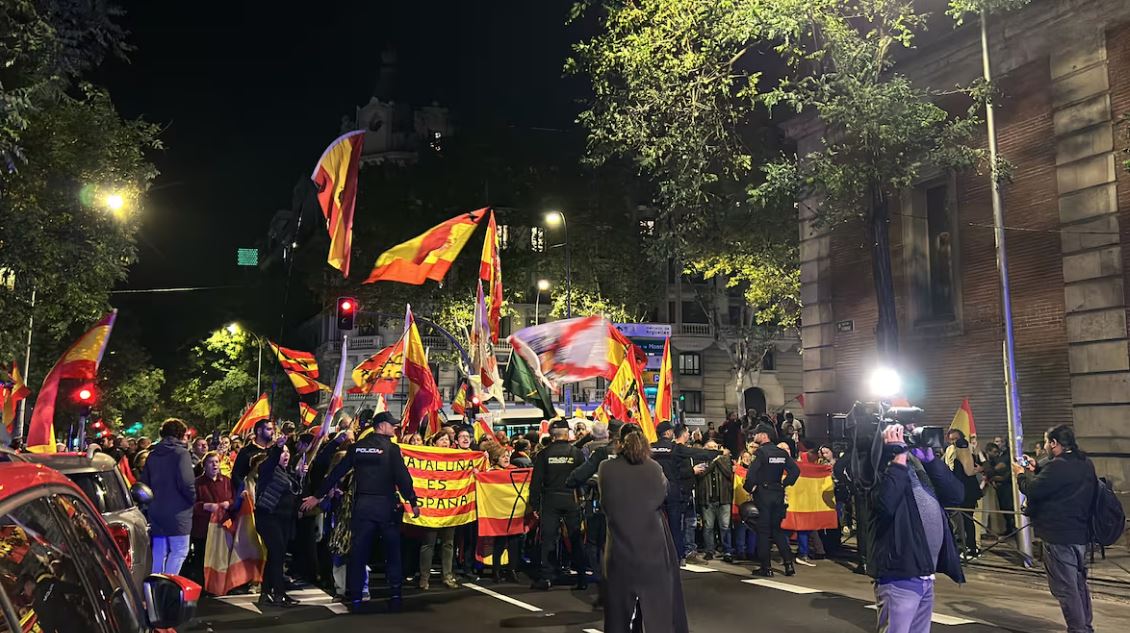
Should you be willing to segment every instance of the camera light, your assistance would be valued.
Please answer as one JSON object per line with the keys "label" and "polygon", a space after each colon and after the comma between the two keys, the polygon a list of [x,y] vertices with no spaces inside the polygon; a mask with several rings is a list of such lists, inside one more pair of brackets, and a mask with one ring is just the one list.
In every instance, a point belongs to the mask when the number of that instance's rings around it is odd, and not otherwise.
{"label": "camera light", "polygon": [[897,394],[901,391],[902,387],[901,378],[895,370],[885,367],[879,367],[870,375],[869,386],[870,390],[873,395],[879,397],[888,398]]}

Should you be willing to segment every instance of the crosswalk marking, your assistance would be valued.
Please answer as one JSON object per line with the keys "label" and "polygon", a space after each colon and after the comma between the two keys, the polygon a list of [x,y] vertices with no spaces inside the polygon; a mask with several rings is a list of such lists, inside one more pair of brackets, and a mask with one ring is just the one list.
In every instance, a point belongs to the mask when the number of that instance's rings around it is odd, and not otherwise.
{"label": "crosswalk marking", "polygon": [[[316,587],[305,587],[299,589],[288,591],[288,595],[300,602],[300,607],[315,606],[321,606],[338,615],[348,613],[347,605],[335,602],[333,596]],[[216,599],[229,605],[261,615],[263,613],[257,603],[261,594],[255,593],[215,597]]]}
{"label": "crosswalk marking", "polygon": [[746,579],[741,581],[742,583],[774,589],[781,590],[796,594],[805,594],[820,593],[820,591],[815,589],[810,588],[767,579]]}
{"label": "crosswalk marking", "polygon": [[[933,613],[931,618],[934,623],[953,626],[956,625],[973,624],[979,622],[976,620],[968,619],[955,616],[951,616],[943,614]],[[878,610],[878,605],[872,604],[866,606],[867,609],[874,610]]]}
{"label": "crosswalk marking", "polygon": [[681,567],[683,570],[695,573],[707,573],[719,571],[715,569],[710,567],[692,564],[687,563],[689,564],[685,564]]}
{"label": "crosswalk marking", "polygon": [[539,612],[543,610],[540,608],[486,588],[473,583],[463,583],[463,586],[505,602],[532,612]]}

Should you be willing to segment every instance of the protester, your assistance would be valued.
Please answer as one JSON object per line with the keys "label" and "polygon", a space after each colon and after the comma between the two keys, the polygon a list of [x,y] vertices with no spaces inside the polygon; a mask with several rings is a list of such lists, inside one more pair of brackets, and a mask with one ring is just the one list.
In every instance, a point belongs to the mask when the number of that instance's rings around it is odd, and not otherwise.
{"label": "protester", "polygon": [[171,418],[164,422],[160,430],[161,441],[152,450],[145,462],[139,480],[153,490],[153,499],[147,509],[152,539],[152,573],[178,575],[189,552],[195,494],[194,480],[190,456],[185,444],[187,425],[181,419]]}
{"label": "protester", "polygon": [[[440,544],[441,564],[441,578],[444,585],[450,589],[458,588],[459,584],[453,573],[454,543],[455,527],[425,528],[422,535],[419,556],[419,586],[421,590],[428,590],[430,586],[429,578],[437,540]],[[441,430],[431,438],[430,444],[440,448],[450,448],[451,444],[450,435]]]}
{"label": "protester", "polygon": [[[567,481],[567,486],[578,489],[584,501],[583,508],[583,516],[585,524],[585,538],[586,555],[590,561],[596,562],[593,572],[593,580],[601,583],[602,579],[599,562],[602,558],[606,537],[606,527],[597,484],[595,479],[599,465],[613,454],[616,443],[611,441],[611,437],[619,438],[624,422],[613,418],[608,423],[594,422],[592,432],[595,439],[589,445],[590,452],[585,462],[573,470]],[[597,604],[603,604],[603,586]]]}
{"label": "protester", "polygon": [[287,436],[279,434],[274,445],[265,451],[266,457],[257,468],[255,517],[257,530],[266,549],[266,559],[259,605],[292,607],[300,603],[285,592],[286,587],[284,565],[288,544],[293,535],[297,516],[298,496],[300,492],[299,482],[288,468],[292,456],[286,444]]}
{"label": "protester", "polygon": [[557,420],[550,425],[552,443],[535,457],[530,486],[530,504],[535,517],[539,519],[542,538],[540,576],[532,587],[548,591],[556,578],[556,571],[551,562],[551,556],[557,545],[557,535],[560,525],[564,523],[570,542],[569,554],[577,575],[576,590],[587,589],[587,558],[583,545],[583,537],[581,527],[581,508],[568,484],[569,474],[584,461],[583,453],[569,442],[569,424],[563,420]]}
{"label": "protester", "polygon": [[708,462],[720,455],[719,451],[690,446],[691,433],[685,424],[675,424],[672,432],[676,459],[689,463],[689,471],[685,470],[678,483],[684,504],[682,511],[683,524],[684,558],[687,562],[702,562],[698,555],[696,531],[700,522],[695,500],[696,477],[705,472]]}
{"label": "protester", "polygon": [[206,454],[203,460],[203,472],[194,482],[196,499],[194,504],[191,533],[191,550],[192,562],[189,566],[198,582],[203,582],[203,570],[207,533],[212,514],[218,511],[227,511],[233,503],[233,492],[230,479],[220,473],[220,458],[214,451]]}
{"label": "protester", "polygon": [[795,484],[800,474],[799,467],[788,453],[773,444],[774,429],[765,423],[754,428],[754,440],[759,447],[748,469],[743,489],[752,494],[759,512],[757,522],[759,569],[754,574],[771,578],[773,572],[770,566],[770,544],[775,543],[783,560],[785,576],[795,575],[794,561],[787,537],[781,527],[781,523],[785,517],[785,488]]}
{"label": "protester", "polygon": [[253,431],[254,435],[252,442],[240,449],[233,466],[231,478],[234,490],[238,493],[243,489],[243,481],[251,471],[251,461],[253,457],[266,451],[275,441],[275,426],[273,421],[266,419],[255,423]]}
{"label": "protester", "polygon": [[530,454],[530,442],[524,438],[520,438],[512,442],[513,450],[511,457],[511,463],[517,468],[532,468],[533,463]]}
{"label": "protester", "polygon": [[668,485],[661,466],[651,458],[651,449],[636,425],[625,425],[626,432],[617,457],[603,461],[598,468],[598,481],[608,532],[603,561],[604,591],[604,633],[628,633],[632,628],[633,614],[642,619],[642,628],[649,633],[685,633],[689,630],[679,574],[680,556],[664,515],[668,494]]}
{"label": "protester", "polygon": [[[458,573],[471,582],[479,581],[479,572],[481,565],[476,558],[478,535],[477,524],[472,522],[456,527],[454,537],[457,550],[455,561]],[[472,450],[473,432],[469,426],[460,426],[452,430],[453,436],[452,447],[461,450]]]}
{"label": "protester", "polygon": [[1089,524],[1097,482],[1095,467],[1089,458],[1078,448],[1074,432],[1070,426],[1061,424],[1052,428],[1045,434],[1044,442],[1050,461],[1035,475],[1035,465],[1012,467],[1020,489],[1027,497],[1027,513],[1031,520],[1036,535],[1044,544],[1044,564],[1051,593],[1059,602],[1069,633],[1094,633],[1091,597],[1087,584],[1086,546],[1090,541]]}
{"label": "protester", "polygon": [[1012,513],[1014,507],[1012,485],[1012,466],[1007,454],[995,443],[991,443],[986,446],[987,461],[984,465],[985,487],[985,492],[994,496],[997,509],[1010,514],[1002,514],[1005,535],[1011,535],[1015,529],[1015,519]]}
{"label": "protester", "polygon": [[[752,560],[756,555],[757,539],[755,526],[751,526],[739,518],[734,534],[734,547],[737,560]],[[748,469],[752,459],[752,452],[748,450],[742,450],[734,467],[740,466]],[[730,519],[733,520],[733,514]]]}
{"label": "protester", "polygon": [[[696,492],[695,496],[703,521],[704,558],[711,561],[717,553],[721,554],[725,562],[732,562],[733,556],[731,537],[731,511],[733,500],[733,467],[728,450],[723,450],[721,455],[710,462],[705,471],[697,477]],[[716,550],[715,531],[716,526],[720,534],[721,550]],[[704,447],[709,450],[718,450],[718,444],[709,440]]]}
{"label": "protester", "polygon": [[870,562],[876,579],[875,590],[878,612],[878,628],[880,632],[930,633],[934,598],[934,573],[941,572],[959,583],[965,582],[952,533],[948,528],[944,507],[956,504],[965,496],[964,487],[958,478],[939,461],[931,449],[913,449],[913,460],[905,443],[903,426],[895,424],[887,427],[883,433],[883,464],[873,493],[871,521],[874,536]]}
{"label": "protester", "polygon": [[[521,552],[521,545],[524,534],[515,534],[494,537],[492,547],[494,578],[495,583],[507,581],[517,583],[518,579],[516,570],[522,557]],[[513,468],[510,462],[510,454],[507,448],[497,443],[493,443],[488,450],[488,455],[492,470],[508,470]]]}
{"label": "protester", "polygon": [[976,558],[979,554],[977,543],[976,525],[973,514],[982,495],[980,484],[980,467],[975,458],[972,447],[962,431],[952,428],[947,435],[949,445],[946,450],[945,462],[962,485],[965,492],[960,504],[955,504],[962,509],[956,520],[958,533],[964,546],[964,555],[969,558]]}

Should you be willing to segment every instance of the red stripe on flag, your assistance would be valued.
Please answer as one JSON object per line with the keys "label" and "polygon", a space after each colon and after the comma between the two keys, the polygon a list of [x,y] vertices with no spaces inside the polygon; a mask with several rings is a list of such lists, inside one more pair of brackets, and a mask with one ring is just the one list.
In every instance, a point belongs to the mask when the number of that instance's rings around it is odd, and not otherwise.
{"label": "red stripe on flag", "polygon": [[[446,489],[427,488],[427,487],[427,482],[423,482],[424,486],[427,490],[426,497],[430,499],[450,499],[472,494],[475,490],[475,484],[473,481],[469,484],[460,488]],[[431,481],[438,481],[434,477]]]}
{"label": "red stripe on flag", "polygon": [[814,512],[788,512],[781,525],[782,529],[788,531],[808,531],[838,528],[838,516],[835,510]]}
{"label": "red stripe on flag", "polygon": [[502,536],[511,535],[522,534],[527,531],[526,523],[524,517],[518,516],[511,519],[505,518],[492,518],[480,516],[477,521],[478,525],[478,533],[480,537]]}
{"label": "red stripe on flag", "polygon": [[466,514],[473,514],[475,510],[475,501],[470,502],[456,507],[444,509],[438,508],[421,507],[421,516],[428,517],[451,517]]}

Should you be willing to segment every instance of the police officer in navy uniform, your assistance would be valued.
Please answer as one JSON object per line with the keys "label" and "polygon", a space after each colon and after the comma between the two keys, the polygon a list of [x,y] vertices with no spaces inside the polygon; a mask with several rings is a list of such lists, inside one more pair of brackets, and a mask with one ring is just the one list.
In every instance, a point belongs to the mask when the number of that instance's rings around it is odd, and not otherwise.
{"label": "police officer in navy uniform", "polygon": [[788,452],[775,445],[775,430],[768,424],[759,424],[754,430],[754,440],[759,446],[749,467],[743,486],[745,491],[751,493],[759,514],[757,520],[757,546],[760,569],[753,574],[768,577],[774,575],[770,566],[770,542],[776,543],[778,550],[784,561],[785,576],[795,575],[794,561],[787,536],[781,526],[786,513],[785,488],[795,484],[800,475],[800,468]]}
{"label": "police officer in navy uniform", "polygon": [[587,588],[587,557],[584,550],[581,528],[581,504],[574,489],[568,485],[569,477],[573,470],[585,462],[583,452],[569,442],[569,424],[564,420],[556,420],[550,426],[551,443],[535,456],[530,487],[530,505],[539,519],[542,537],[540,578],[533,584],[533,588],[549,590],[556,575],[549,559],[557,543],[557,536],[560,523],[564,521],[571,544],[571,555],[574,568],[578,575],[576,589],[583,590]]}
{"label": "police officer in navy uniform", "polygon": [[705,465],[695,463],[715,458],[721,452],[693,448],[676,441],[676,438],[684,438],[686,431],[685,425],[662,422],[656,426],[657,441],[651,444],[651,456],[661,466],[668,483],[668,488],[665,508],[676,551],[682,564],[687,554],[685,538],[684,519],[692,502],[693,486],[696,474],[700,474],[706,470]]}
{"label": "police officer in navy uniform", "polygon": [[324,498],[350,469],[354,470],[354,502],[351,521],[352,541],[347,567],[347,595],[353,610],[362,608],[362,588],[374,541],[378,536],[382,539],[386,558],[386,578],[390,588],[389,609],[395,611],[401,607],[402,585],[403,581],[400,540],[401,507],[396,495],[397,491],[409,504],[415,517],[419,517],[420,511],[412,480],[398,446],[391,440],[400,421],[387,412],[380,412],[373,419],[374,430],[350,446],[345,456],[320,486],[316,497],[308,497],[301,507],[306,512]]}

